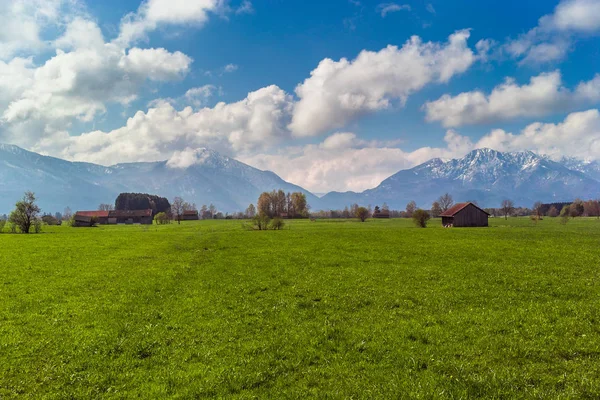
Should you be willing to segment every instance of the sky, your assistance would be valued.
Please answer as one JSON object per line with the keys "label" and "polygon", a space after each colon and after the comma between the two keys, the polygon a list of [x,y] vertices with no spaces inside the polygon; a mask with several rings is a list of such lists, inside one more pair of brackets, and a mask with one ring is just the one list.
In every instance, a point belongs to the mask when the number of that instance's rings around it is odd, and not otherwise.
{"label": "sky", "polygon": [[261,169],[271,170],[290,181],[316,193],[370,189],[394,173],[436,157],[457,158],[481,146],[503,151],[531,150],[554,158],[571,157],[600,160],[600,0],[521,1],[424,0],[398,1],[332,0],[326,2],[313,0],[106,0],[101,2],[78,0],[0,0],[0,127],[0,143],[14,144],[32,151],[69,160],[109,165],[127,162],[168,160],[173,169],[204,162],[196,149],[207,147]]}

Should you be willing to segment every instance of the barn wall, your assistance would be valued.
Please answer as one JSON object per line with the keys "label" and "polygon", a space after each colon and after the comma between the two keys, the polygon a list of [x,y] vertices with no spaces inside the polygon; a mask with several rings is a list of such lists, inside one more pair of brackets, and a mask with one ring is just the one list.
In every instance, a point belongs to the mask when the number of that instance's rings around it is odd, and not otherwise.
{"label": "barn wall", "polygon": [[471,204],[466,207],[457,213],[454,217],[454,227],[488,227],[488,215],[484,212]]}

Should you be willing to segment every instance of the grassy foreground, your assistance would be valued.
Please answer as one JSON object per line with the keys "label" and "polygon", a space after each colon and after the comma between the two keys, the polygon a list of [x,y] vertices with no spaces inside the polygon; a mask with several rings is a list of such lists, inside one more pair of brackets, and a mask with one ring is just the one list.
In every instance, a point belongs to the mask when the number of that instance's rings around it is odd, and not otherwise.
{"label": "grassy foreground", "polygon": [[600,398],[600,220],[578,219],[562,226],[556,218],[534,223],[526,219],[491,219],[491,228],[444,229],[434,220],[427,229],[416,229],[407,220],[289,222],[284,231],[243,231],[240,221],[201,221],[161,227],[121,226],[89,229],[51,228],[36,236],[0,234],[0,398],[193,398],[206,397],[265,398]]}

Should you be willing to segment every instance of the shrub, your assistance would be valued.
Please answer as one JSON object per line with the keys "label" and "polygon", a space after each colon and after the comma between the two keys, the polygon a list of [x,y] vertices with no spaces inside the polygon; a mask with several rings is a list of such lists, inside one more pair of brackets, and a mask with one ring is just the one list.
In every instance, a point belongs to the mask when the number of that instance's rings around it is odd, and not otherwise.
{"label": "shrub", "polygon": [[270,220],[268,216],[264,214],[259,214],[261,215],[257,215],[252,219],[254,226],[254,228],[260,230],[267,230],[269,226]]}
{"label": "shrub", "polygon": [[154,218],[154,222],[158,225],[162,225],[171,223],[171,220],[167,214],[168,213],[163,212],[159,212]]}
{"label": "shrub", "polygon": [[273,219],[270,224],[270,228],[274,230],[280,230],[284,227],[285,223],[284,222],[281,218],[277,217]]}
{"label": "shrub", "polygon": [[362,222],[366,222],[365,221],[368,217],[369,212],[367,208],[363,207],[358,207],[356,210],[356,217],[360,219],[361,221]]}
{"label": "shrub", "polygon": [[41,221],[47,225],[59,225],[59,221],[53,216],[51,215],[43,215],[41,219],[43,220]]}
{"label": "shrub", "polygon": [[417,227],[425,228],[430,218],[430,216],[428,212],[424,210],[420,209],[414,211],[412,216],[413,220],[413,221]]}
{"label": "shrub", "polygon": [[5,226],[7,221],[3,219],[0,219],[0,233],[2,232]]}
{"label": "shrub", "polygon": [[561,221],[562,224],[567,224],[569,220],[570,214],[570,206],[564,206],[561,211],[560,213]]}

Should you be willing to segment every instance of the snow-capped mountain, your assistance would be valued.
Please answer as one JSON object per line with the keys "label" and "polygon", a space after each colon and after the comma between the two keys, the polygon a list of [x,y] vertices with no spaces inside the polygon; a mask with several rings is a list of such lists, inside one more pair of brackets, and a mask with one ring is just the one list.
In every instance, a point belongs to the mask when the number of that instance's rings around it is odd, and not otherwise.
{"label": "snow-capped mountain", "polygon": [[71,162],[30,152],[13,145],[0,145],[0,214],[9,212],[26,190],[35,192],[44,211],[62,211],[67,205],[73,209],[94,209],[101,203],[112,203],[120,192],[141,192],[155,194],[169,198],[179,196],[198,205],[213,203],[222,211],[244,210],[250,203],[255,203],[261,192],[279,189],[304,192],[313,210],[326,209],[340,209],[353,203],[379,205],[385,202],[394,209],[404,209],[408,201],[415,200],[420,207],[427,208],[443,193],[451,193],[456,201],[475,200],[483,207],[498,207],[503,199],[510,198],[518,205],[530,206],[536,201],[551,202],[572,200],[577,197],[586,199],[600,197],[600,163],[566,158],[558,161],[530,152],[505,153],[487,149],[474,150],[462,158],[446,161],[434,159],[410,169],[400,171],[386,179],[378,187],[361,192],[329,193],[320,198],[301,188],[285,181],[271,171],[262,171],[208,149],[198,149],[195,153],[195,164],[182,168],[175,167],[166,161],[119,164],[108,167],[87,163]]}
{"label": "snow-capped mountain", "polygon": [[600,174],[592,168],[594,163],[556,162],[532,152],[501,152],[489,149],[479,149],[471,152],[462,158],[446,161],[434,159],[410,169],[401,171],[384,180],[378,187],[359,193],[330,193],[321,199],[324,205],[360,203],[376,205],[385,202],[392,208],[403,209],[409,201],[414,200],[420,206],[426,208],[443,193],[451,193],[456,201],[473,200],[486,207],[498,207],[503,199],[508,198],[523,206],[530,206],[536,201],[550,202],[557,201],[569,201],[576,197],[587,198],[597,198],[600,194]]}
{"label": "snow-capped mountain", "polygon": [[30,152],[13,145],[0,145],[0,214],[7,213],[14,207],[14,203],[28,190],[35,192],[44,211],[52,212],[61,211],[68,206],[72,209],[95,209],[101,203],[112,203],[120,192],[139,192],[155,194],[171,199],[179,195],[189,202],[194,202],[198,205],[214,203],[220,211],[242,211],[251,203],[255,203],[261,192],[279,189],[286,191],[301,191],[306,193],[309,204],[315,204],[319,199],[300,187],[289,183],[270,171],[262,171],[208,149],[199,149],[196,153],[197,162],[185,168],[175,168],[167,165],[167,161],[155,162],[119,164],[107,167],[87,163],[71,162]]}

